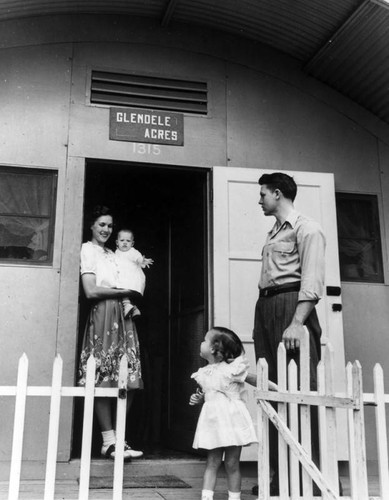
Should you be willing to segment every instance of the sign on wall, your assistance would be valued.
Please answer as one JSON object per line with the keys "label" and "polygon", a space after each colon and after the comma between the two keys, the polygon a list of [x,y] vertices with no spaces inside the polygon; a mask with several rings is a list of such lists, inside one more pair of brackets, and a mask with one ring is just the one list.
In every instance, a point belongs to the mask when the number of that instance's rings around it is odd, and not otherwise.
{"label": "sign on wall", "polygon": [[177,146],[183,146],[184,142],[184,131],[183,114],[177,113],[154,110],[137,108],[110,108],[110,115],[109,138],[113,140],[135,142],[161,144]]}

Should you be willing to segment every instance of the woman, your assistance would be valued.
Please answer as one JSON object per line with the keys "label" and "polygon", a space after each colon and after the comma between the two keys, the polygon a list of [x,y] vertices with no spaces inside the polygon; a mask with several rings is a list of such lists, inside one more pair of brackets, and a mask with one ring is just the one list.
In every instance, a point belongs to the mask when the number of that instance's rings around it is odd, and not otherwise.
{"label": "woman", "polygon": [[[127,398],[129,410],[134,394],[133,388],[142,388],[139,343],[135,326],[131,318],[124,320],[121,302],[122,297],[130,297],[135,304],[140,294],[132,290],[115,288],[118,276],[118,271],[115,261],[114,253],[105,246],[113,231],[113,218],[109,208],[102,206],[96,206],[92,212],[89,223],[92,234],[91,240],[83,244],[81,250],[81,278],[84,291],[86,296],[92,303],[85,330],[80,360],[78,385],[85,385],[87,360],[92,353],[96,359],[96,380],[95,385],[101,387],[117,387],[119,366],[121,357],[126,354],[128,358],[128,393]],[[113,411],[111,398],[101,398],[95,399],[95,409],[102,434],[103,442],[101,453],[104,457],[113,459],[115,455],[115,445],[116,441],[112,415]],[[125,442],[124,459],[139,458],[144,452],[133,450]]]}

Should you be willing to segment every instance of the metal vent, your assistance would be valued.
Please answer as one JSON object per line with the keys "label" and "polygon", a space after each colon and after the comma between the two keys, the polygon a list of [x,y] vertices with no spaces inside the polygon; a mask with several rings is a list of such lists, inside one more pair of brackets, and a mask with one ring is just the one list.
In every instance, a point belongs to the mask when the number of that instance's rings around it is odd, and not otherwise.
{"label": "metal vent", "polygon": [[207,84],[203,82],[197,82],[182,80],[159,78],[145,76],[93,71],[91,85],[91,103],[120,106],[137,107],[151,109],[157,109],[193,113],[207,115]]}

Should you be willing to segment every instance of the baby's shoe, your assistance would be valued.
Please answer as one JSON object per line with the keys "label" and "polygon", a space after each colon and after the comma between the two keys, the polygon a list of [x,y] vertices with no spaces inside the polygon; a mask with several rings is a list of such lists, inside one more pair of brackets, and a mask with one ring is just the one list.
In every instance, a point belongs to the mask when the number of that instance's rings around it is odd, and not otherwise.
{"label": "baby's shoe", "polygon": [[139,309],[135,306],[133,306],[131,312],[131,317],[133,318],[141,315],[141,313]]}
{"label": "baby's shoe", "polygon": [[128,303],[124,303],[123,306],[123,310],[124,318],[126,318],[130,317],[135,306],[132,304]]}

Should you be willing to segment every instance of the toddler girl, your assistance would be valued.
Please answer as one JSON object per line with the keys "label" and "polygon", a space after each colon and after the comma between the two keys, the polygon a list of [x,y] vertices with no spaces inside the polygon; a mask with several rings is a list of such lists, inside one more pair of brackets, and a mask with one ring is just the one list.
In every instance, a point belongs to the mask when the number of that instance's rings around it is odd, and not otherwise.
{"label": "toddler girl", "polygon": [[244,355],[244,348],[238,336],[231,330],[221,327],[214,327],[206,333],[200,348],[200,356],[208,361],[208,365],[191,375],[202,388],[190,397],[190,406],[204,402],[199,418],[193,445],[194,449],[201,448],[208,450],[206,469],[203,480],[202,500],[212,500],[218,472],[224,453],[224,461],[227,478],[229,500],[239,500],[241,487],[240,458],[242,447],[258,442],[251,417],[242,398],[245,380],[252,384],[256,384],[256,376],[248,373],[248,363]]}

